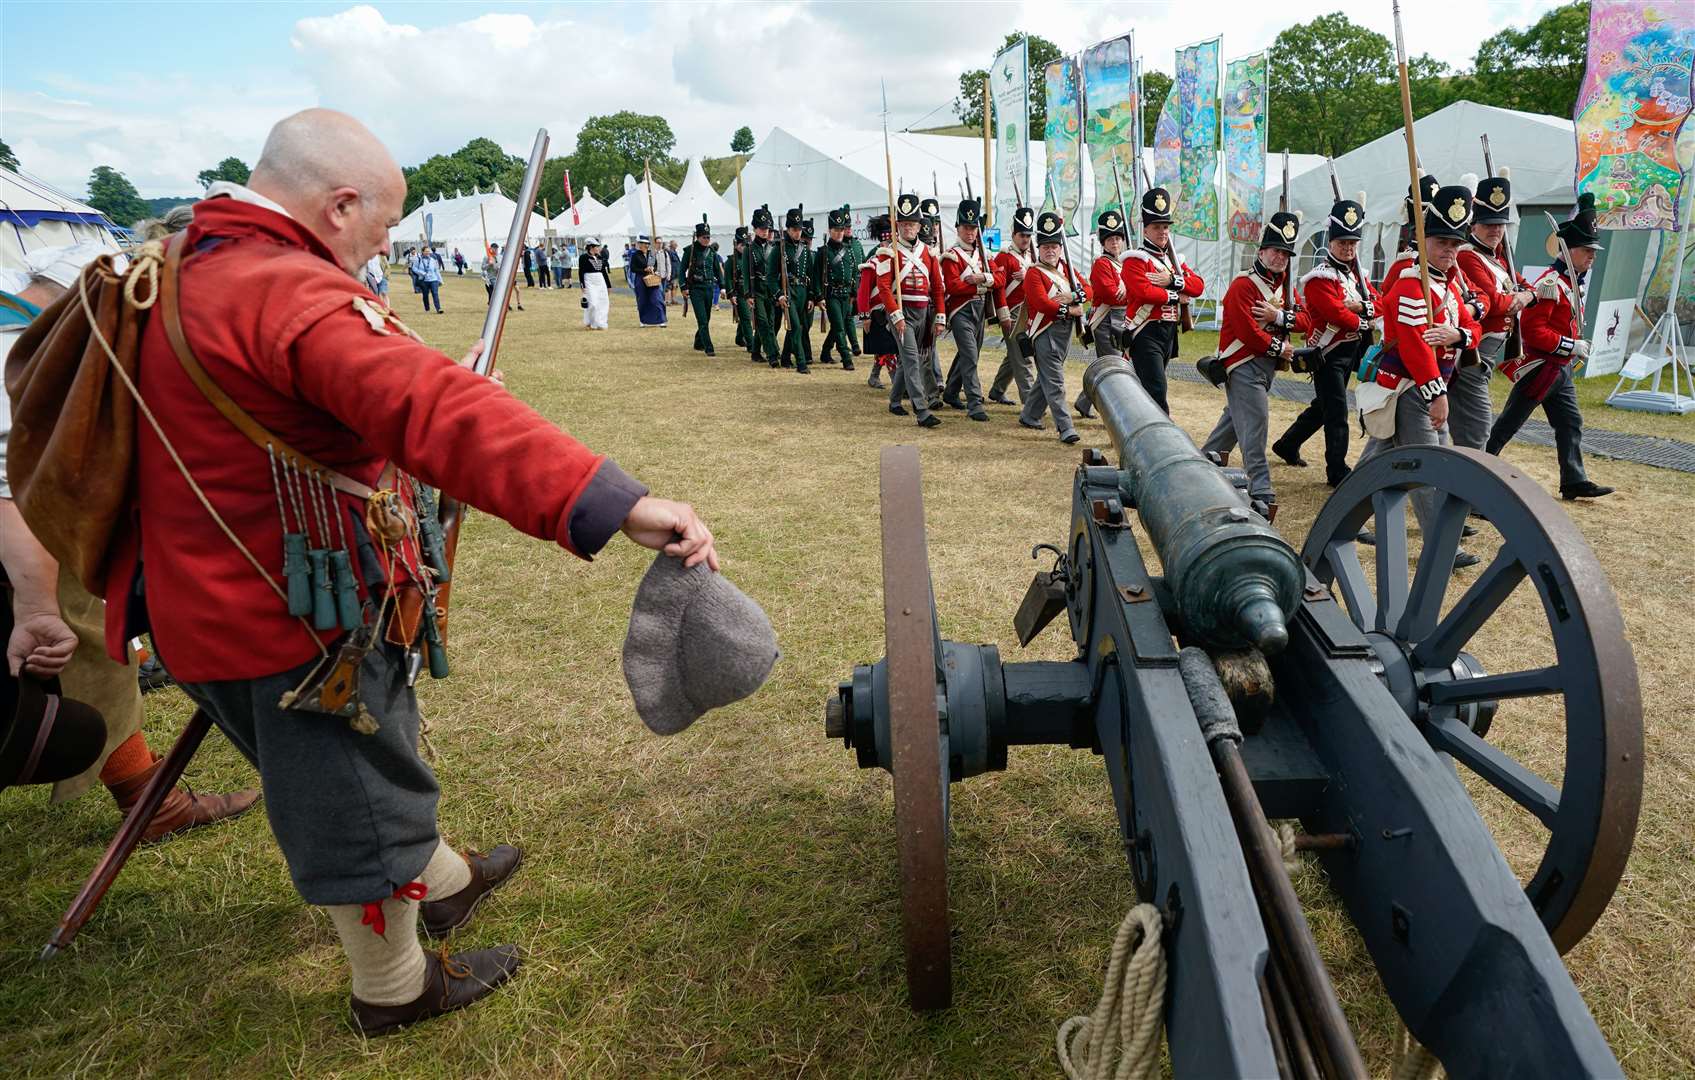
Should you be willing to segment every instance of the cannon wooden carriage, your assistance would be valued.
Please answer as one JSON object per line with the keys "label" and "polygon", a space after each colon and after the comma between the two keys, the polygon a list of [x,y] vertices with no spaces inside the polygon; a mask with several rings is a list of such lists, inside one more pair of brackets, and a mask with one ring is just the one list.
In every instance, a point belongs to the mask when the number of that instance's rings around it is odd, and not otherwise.
{"label": "cannon wooden carriage", "polygon": [[[1006,662],[996,647],[941,639],[928,570],[917,454],[910,446],[885,449],[880,470],[886,659],[856,667],[826,703],[826,731],[855,752],[859,766],[892,772],[909,998],[916,1009],[946,1008],[952,1001],[947,872],[949,785],[1004,766],[1015,745],[1065,744],[1102,756],[1131,873],[1140,897],[1159,906],[1172,975],[1164,1009],[1171,1064],[1177,1077],[1354,1075],[1362,1066],[1266,821],[1294,818],[1374,960],[1385,989],[1411,1033],[1457,1077],[1605,1077],[1621,1071],[1560,958],[1600,917],[1622,874],[1636,827],[1643,770],[1640,689],[1615,597],[1582,535],[1542,488],[1496,457],[1439,447],[1394,449],[1361,463],[1326,503],[1299,553],[1271,527],[1228,472],[1203,456],[1147,395],[1120,357],[1092,362],[1084,381],[1117,450],[1117,465],[1089,450],[1074,475],[1071,520],[1051,570],[1039,572],[1013,622],[1021,645],[1063,613],[1077,653],[1069,662]],[[1540,601],[1555,663],[1489,673],[1466,646],[1517,590]],[[1565,752],[1557,786],[1488,739],[1497,709],[1539,695],[1563,702],[1564,727],[1546,732]],[[1546,847],[1533,871],[1516,876],[1468,793],[1463,774],[1498,791],[1546,830]],[[1463,531],[1474,513],[1501,535],[1500,549],[1445,604]],[[1416,501],[1422,521],[1415,551],[1407,518]],[[1151,545],[1163,574],[1152,573],[1137,534]],[[1375,527],[1375,548],[1357,542],[1365,525]]]}

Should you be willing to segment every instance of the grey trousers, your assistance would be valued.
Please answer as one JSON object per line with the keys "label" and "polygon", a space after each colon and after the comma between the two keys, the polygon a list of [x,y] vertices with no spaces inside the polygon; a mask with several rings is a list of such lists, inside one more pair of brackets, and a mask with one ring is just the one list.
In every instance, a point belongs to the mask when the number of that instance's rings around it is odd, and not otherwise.
{"label": "grey trousers", "polygon": [[1005,337],[1006,353],[993,379],[990,391],[990,397],[1003,397],[1009,384],[1016,384],[1020,404],[1027,400],[1031,393],[1034,380],[1033,358],[1025,354],[1018,342],[1017,334]]}
{"label": "grey trousers", "polygon": [[1505,336],[1491,335],[1480,340],[1478,351],[1481,364],[1457,368],[1449,385],[1450,413],[1449,426],[1454,445],[1482,450],[1487,441],[1493,420],[1492,402],[1489,391],[1491,374],[1505,346]]}
{"label": "grey trousers", "polygon": [[[1117,310],[1109,310],[1094,330],[1094,352],[1097,357],[1113,355],[1122,357],[1125,353],[1123,344],[1128,334],[1128,322],[1123,313]],[[1079,394],[1072,406],[1081,417],[1088,418],[1093,415],[1093,405],[1085,392]]]}
{"label": "grey trousers", "polygon": [[1224,385],[1227,403],[1217,423],[1202,447],[1203,451],[1226,454],[1240,445],[1244,467],[1250,479],[1249,496],[1268,502],[1276,501],[1266,454],[1269,422],[1268,393],[1276,372],[1276,361],[1266,356],[1256,356],[1232,368]]}
{"label": "grey trousers", "polygon": [[[1389,439],[1369,438],[1359,458],[1362,464],[1373,455],[1393,447],[1427,445],[1451,445],[1449,424],[1444,424],[1439,430],[1433,427],[1430,420],[1429,403],[1424,400],[1414,387],[1401,393],[1394,404],[1396,421],[1394,435]],[[1435,506],[1436,494],[1429,487],[1414,489],[1410,500],[1422,530],[1430,518]],[[1450,400],[1450,417],[1454,404]]]}
{"label": "grey trousers", "polygon": [[1033,339],[1035,376],[1031,392],[1025,399],[1019,420],[1028,426],[1040,426],[1044,410],[1051,412],[1058,434],[1063,438],[1075,428],[1068,408],[1065,387],[1065,366],[1072,329],[1072,319],[1060,318]]}
{"label": "grey trousers", "polygon": [[967,410],[972,413],[983,412],[983,397],[978,368],[984,329],[980,314],[983,301],[979,299],[962,305],[948,322],[956,345],[956,354],[949,368],[944,386],[944,398],[957,400],[963,390]]}
{"label": "grey trousers", "polygon": [[1587,478],[1581,453],[1582,419],[1570,367],[1565,367],[1540,403],[1520,391],[1524,381],[1515,384],[1489,436],[1486,448],[1489,453],[1497,455],[1539,404],[1554,431],[1562,490],[1584,482]]}
{"label": "grey trousers", "polygon": [[297,891],[307,903],[320,906],[362,903],[384,899],[422,873],[438,844],[436,813],[439,790],[434,774],[417,753],[420,718],[414,691],[406,685],[404,654],[397,646],[385,644],[367,654],[359,673],[360,697],[380,726],[373,735],[358,734],[343,718],[279,708],[278,697],[295,687],[316,664],[316,659],[290,671],[263,678],[180,684],[258,771],[270,824]]}
{"label": "grey trousers", "polygon": [[889,401],[891,408],[899,406],[904,399],[910,400],[916,419],[921,421],[930,415],[929,403],[933,398],[933,387],[928,377],[929,367],[927,358],[919,343],[919,332],[932,317],[927,306],[905,305],[902,310],[904,319],[898,339],[899,349],[896,359],[896,369],[892,374]]}

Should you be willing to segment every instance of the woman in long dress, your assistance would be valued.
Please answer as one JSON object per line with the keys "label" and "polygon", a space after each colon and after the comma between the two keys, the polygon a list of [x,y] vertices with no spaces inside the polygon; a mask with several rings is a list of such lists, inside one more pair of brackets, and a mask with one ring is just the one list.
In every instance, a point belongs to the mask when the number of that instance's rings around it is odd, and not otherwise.
{"label": "woman in long dress", "polygon": [[657,327],[666,325],[666,312],[663,289],[663,255],[650,250],[650,239],[642,235],[637,241],[637,249],[631,260],[631,274],[640,324],[644,327]]}
{"label": "woman in long dress", "polygon": [[606,330],[608,323],[610,281],[604,249],[597,240],[591,240],[586,245],[578,265],[578,273],[583,294],[583,320],[585,329]]}

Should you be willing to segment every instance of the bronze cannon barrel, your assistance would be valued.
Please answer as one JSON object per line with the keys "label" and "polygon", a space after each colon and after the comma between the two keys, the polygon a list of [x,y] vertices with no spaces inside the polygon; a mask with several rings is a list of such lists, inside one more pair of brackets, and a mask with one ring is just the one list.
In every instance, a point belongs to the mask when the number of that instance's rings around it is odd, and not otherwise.
{"label": "bronze cannon barrel", "polygon": [[1220,648],[1256,647],[1269,655],[1281,651],[1288,643],[1287,621],[1300,601],[1304,576],[1303,564],[1288,543],[1248,506],[1244,497],[1148,395],[1128,362],[1117,355],[1095,358],[1084,374],[1084,389],[1096,406],[1118,452],[1121,487],[1159,555],[1183,628],[1202,644]]}

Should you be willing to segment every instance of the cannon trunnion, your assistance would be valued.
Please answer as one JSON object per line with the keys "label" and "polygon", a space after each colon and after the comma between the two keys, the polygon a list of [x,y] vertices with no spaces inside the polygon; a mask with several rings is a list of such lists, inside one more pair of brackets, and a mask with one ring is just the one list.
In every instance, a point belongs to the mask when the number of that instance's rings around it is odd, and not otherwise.
{"label": "cannon trunnion", "polygon": [[[1120,358],[1094,361],[1084,379],[1118,450],[1118,466],[1089,450],[1074,476],[1068,541],[1034,582],[1014,622],[1021,645],[1063,612],[1078,652],[1072,661],[1006,662],[997,647],[942,640],[931,595],[916,449],[885,448],[881,481],[886,659],[856,668],[826,703],[826,733],[853,749],[859,765],[893,774],[909,996],[920,1010],[952,1003],[947,887],[948,784],[1006,766],[1010,747],[1044,743],[1086,748],[1102,757],[1136,891],[1162,910],[1171,975],[1164,1016],[1176,1076],[1350,1075],[1362,1067],[1280,863],[1267,861],[1265,818],[1297,818],[1409,1030],[1456,1076],[1614,1076],[1621,1071],[1559,958],[1593,925],[1617,886],[1633,838],[1642,782],[1640,696],[1615,599],[1579,532],[1545,493],[1495,457],[1443,448],[1392,449],[1361,464],[1327,503],[1299,556],[1156,406]],[[1529,670],[1490,675],[1465,646],[1516,589],[1535,591],[1558,661]],[[1487,739],[1499,702],[1535,695],[1563,698],[1565,766],[1557,786]],[[1498,790],[1547,830],[1548,846],[1526,881],[1514,875],[1460,776]],[[1502,535],[1501,548],[1472,581],[1449,589],[1462,529],[1474,509]],[[1416,497],[1426,507],[1419,550],[1409,547],[1406,509]],[[1165,573],[1151,575],[1137,533],[1149,539]],[[1375,552],[1355,540],[1366,524],[1376,525]]]}

